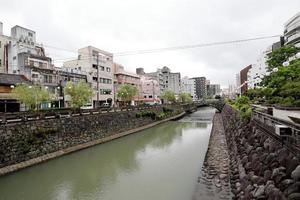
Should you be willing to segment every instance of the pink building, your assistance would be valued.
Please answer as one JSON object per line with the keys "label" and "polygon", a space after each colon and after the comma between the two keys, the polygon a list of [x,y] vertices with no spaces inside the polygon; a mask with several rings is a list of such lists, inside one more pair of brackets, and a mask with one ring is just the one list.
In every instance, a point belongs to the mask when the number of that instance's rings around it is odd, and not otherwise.
{"label": "pink building", "polygon": [[142,76],[140,77],[141,83],[141,87],[140,96],[139,100],[144,102],[153,103],[160,103],[160,89],[158,81],[152,78],[144,76]]}
{"label": "pink building", "polygon": [[[121,85],[127,84],[134,85],[138,88],[140,94],[141,88],[141,83],[140,78],[137,74],[125,71],[123,66],[117,63],[115,63],[113,64],[114,82],[114,97],[116,101],[117,99],[117,92]],[[139,97],[138,95],[136,98],[135,96],[135,101],[138,101]]]}

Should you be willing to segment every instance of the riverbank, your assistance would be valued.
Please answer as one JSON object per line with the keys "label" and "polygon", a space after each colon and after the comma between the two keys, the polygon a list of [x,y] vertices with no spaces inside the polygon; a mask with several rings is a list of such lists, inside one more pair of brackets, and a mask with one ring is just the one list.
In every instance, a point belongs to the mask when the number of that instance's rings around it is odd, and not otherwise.
{"label": "riverbank", "polygon": [[0,168],[0,176],[7,174],[35,165],[67,154],[87,148],[92,146],[106,142],[125,136],[142,130],[147,129],[167,121],[177,119],[185,115],[185,112],[183,112],[179,114],[162,120],[153,122],[145,125],[140,126],[136,128],[133,128],[129,130],[120,132],[114,132],[114,133],[102,138],[94,140],[70,147],[57,151],[40,156],[21,162],[20,162],[16,164],[10,165]]}
{"label": "riverbank", "polygon": [[220,113],[215,113],[213,120],[213,126],[211,132],[208,149],[206,154],[204,163],[201,172],[200,176],[198,177],[198,181],[195,192],[193,196],[193,200],[224,199],[231,199],[230,185],[229,168],[230,161],[229,160],[228,149],[226,141],[224,127],[223,128],[222,118]]}

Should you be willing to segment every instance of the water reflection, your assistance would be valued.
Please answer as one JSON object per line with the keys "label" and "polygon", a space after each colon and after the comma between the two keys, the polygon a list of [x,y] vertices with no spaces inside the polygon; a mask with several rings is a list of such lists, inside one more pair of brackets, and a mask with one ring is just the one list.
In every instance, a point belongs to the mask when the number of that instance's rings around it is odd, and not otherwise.
{"label": "water reflection", "polygon": [[[197,177],[200,166],[204,159],[211,127],[211,122],[203,122],[202,118],[206,120],[212,118],[213,112],[212,108],[206,110],[197,112],[178,121],[171,121],[126,137],[122,138],[65,156],[21,171],[4,177],[0,177],[0,199],[111,199],[181,199],[191,195],[194,183],[193,179]],[[173,191],[176,187],[178,191]]]}

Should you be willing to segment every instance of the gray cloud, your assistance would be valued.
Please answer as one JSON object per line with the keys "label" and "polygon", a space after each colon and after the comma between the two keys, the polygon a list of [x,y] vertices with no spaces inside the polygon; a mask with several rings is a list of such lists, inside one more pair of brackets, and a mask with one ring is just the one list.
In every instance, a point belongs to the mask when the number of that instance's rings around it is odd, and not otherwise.
{"label": "gray cloud", "polygon": [[[0,20],[4,23],[5,33],[9,34],[10,28],[16,24],[35,30],[37,34],[38,42],[75,51],[82,46],[92,45],[111,52],[119,52],[133,50],[159,48],[173,46],[187,45],[239,39],[278,34],[283,33],[283,24],[300,9],[300,0],[263,0],[228,0],[224,1],[216,0],[188,0],[184,1],[176,0],[154,0],[150,1],[134,0],[119,1],[115,0],[106,1],[102,0],[70,1],[72,0],[62,1],[57,0],[49,1],[30,0],[26,1],[9,0],[1,2],[0,13]],[[205,76],[213,82],[222,84],[224,86],[234,82],[235,73],[249,64],[254,63],[261,52],[276,39],[236,44],[159,53],[121,57],[115,57],[116,61],[123,64],[130,71],[134,71],[136,67],[144,67],[146,71],[153,71],[162,66],[167,65],[174,71],[180,71],[182,75],[195,76]],[[55,59],[74,57],[76,53],[55,50],[51,48],[46,48],[50,55]]]}

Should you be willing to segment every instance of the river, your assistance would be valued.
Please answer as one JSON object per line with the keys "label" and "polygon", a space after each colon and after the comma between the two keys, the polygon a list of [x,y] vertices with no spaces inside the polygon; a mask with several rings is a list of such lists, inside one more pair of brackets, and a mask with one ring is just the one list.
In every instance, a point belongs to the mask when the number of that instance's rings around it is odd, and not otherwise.
{"label": "river", "polygon": [[186,116],[178,121],[170,121],[131,135],[67,155],[5,176],[0,177],[0,200],[71,200],[75,199],[86,200],[187,200],[191,199],[206,153],[212,124],[212,118],[215,110],[205,106],[196,112]]}

